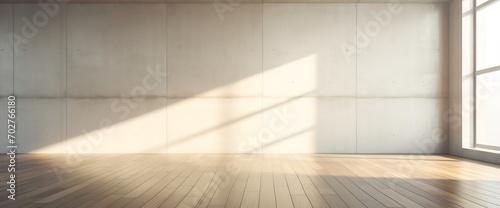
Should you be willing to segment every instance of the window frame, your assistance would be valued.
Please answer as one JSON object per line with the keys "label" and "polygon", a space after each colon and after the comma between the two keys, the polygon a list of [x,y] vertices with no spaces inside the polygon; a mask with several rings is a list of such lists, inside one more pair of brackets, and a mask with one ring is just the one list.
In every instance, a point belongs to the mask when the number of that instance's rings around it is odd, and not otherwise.
{"label": "window frame", "polygon": [[477,112],[477,77],[481,75],[500,71],[500,65],[495,66],[484,69],[478,71],[477,68],[477,12],[490,6],[494,4],[500,4],[500,0],[488,0],[479,5],[475,5],[477,0],[472,0],[472,46],[473,50],[472,65],[473,69],[472,70],[474,75],[473,78],[473,106],[474,112],[473,117],[474,115],[473,128],[473,144],[474,148],[479,148],[500,151],[500,146],[495,146],[477,143],[477,119],[478,121]]}

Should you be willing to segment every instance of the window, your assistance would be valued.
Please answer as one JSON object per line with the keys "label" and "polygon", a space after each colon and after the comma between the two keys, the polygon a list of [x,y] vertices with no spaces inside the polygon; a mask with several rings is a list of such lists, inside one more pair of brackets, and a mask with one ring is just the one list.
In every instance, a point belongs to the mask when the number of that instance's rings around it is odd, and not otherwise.
{"label": "window", "polygon": [[476,111],[475,116],[475,147],[500,150],[500,0],[476,0],[474,8],[474,13],[473,17],[474,21],[474,65],[475,107]]}

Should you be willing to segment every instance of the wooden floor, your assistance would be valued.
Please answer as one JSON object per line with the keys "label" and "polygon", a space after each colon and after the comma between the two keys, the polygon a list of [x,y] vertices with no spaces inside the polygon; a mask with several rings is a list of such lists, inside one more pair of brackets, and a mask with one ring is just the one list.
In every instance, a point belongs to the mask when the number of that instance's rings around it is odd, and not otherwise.
{"label": "wooden floor", "polygon": [[[281,207],[285,208],[296,207],[371,207],[500,207],[500,166],[444,155],[354,155],[322,154],[95,154],[86,156],[49,154],[26,154],[17,156],[16,201],[7,200],[7,192],[3,191],[0,207],[99,207],[208,207],[212,208],[227,207]],[[3,155],[0,162],[2,167],[1,178],[2,190],[7,190],[7,157]]]}

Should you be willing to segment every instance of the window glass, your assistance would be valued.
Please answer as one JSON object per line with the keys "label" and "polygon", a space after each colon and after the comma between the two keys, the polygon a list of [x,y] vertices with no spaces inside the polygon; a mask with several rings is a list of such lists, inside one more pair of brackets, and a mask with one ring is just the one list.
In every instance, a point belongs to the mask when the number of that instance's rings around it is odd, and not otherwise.
{"label": "window glass", "polygon": [[485,69],[500,65],[500,1],[491,4],[476,12],[476,56],[477,70]]}
{"label": "window glass", "polygon": [[476,0],[476,6],[478,6],[488,1],[489,0]]}
{"label": "window glass", "polygon": [[476,128],[477,134],[476,143],[479,144],[500,147],[500,71],[496,71],[487,73],[477,76],[476,83],[476,103],[477,107],[476,116],[477,127]]}

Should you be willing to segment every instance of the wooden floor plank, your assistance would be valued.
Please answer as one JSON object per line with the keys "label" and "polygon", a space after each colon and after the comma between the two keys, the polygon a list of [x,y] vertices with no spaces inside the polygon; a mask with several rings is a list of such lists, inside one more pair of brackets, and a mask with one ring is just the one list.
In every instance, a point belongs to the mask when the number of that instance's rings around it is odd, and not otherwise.
{"label": "wooden floor plank", "polygon": [[294,204],[294,207],[299,208],[312,208],[312,207],[311,203],[306,195],[292,195],[292,199]]}
{"label": "wooden floor plank", "polygon": [[257,208],[259,204],[259,192],[244,192],[244,193],[241,205],[240,207],[245,208]]}
{"label": "wooden floor plank", "polygon": [[241,203],[243,197],[246,184],[246,181],[238,180],[237,180],[233,186],[230,193],[228,200],[226,204],[227,207],[240,207]]}
{"label": "wooden floor plank", "polygon": [[272,157],[266,155],[262,157],[264,158],[264,159],[262,163],[262,171],[260,183],[260,188],[259,207],[262,208],[276,208],[276,201],[274,185],[274,179],[272,169]]}
{"label": "wooden floor plank", "polygon": [[[311,207],[315,208],[332,207],[469,207],[500,207],[500,166],[447,155],[366,155],[332,154],[95,154],[83,155],[72,165],[67,165],[68,154],[21,154],[16,156],[20,164],[16,173],[17,198],[15,202],[4,198],[0,199],[0,207],[83,207],[177,207],[216,208],[251,207],[270,208]],[[0,158],[0,164],[8,164],[7,157],[3,154]],[[8,174],[0,174],[0,180],[7,181]],[[62,174],[62,179],[56,174]]]}
{"label": "wooden floor plank", "polygon": [[275,187],[276,198],[276,202],[277,208],[284,208],[293,207],[293,203],[288,187],[284,186],[277,186],[279,187]]}
{"label": "wooden floor plank", "polygon": [[[419,188],[412,185],[403,180],[394,180],[394,178],[390,178],[380,177],[380,173],[373,171],[378,167],[373,167],[365,163],[365,159],[357,162],[351,162],[352,166],[356,166],[358,173],[368,173],[368,176],[364,180],[376,187],[385,194],[402,205],[407,204],[419,204],[419,206],[430,207],[462,207],[438,197],[434,195],[424,191]],[[388,176],[387,173],[383,173],[384,176]],[[397,195],[392,193],[396,191]],[[408,202],[412,201],[413,203]]]}

